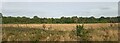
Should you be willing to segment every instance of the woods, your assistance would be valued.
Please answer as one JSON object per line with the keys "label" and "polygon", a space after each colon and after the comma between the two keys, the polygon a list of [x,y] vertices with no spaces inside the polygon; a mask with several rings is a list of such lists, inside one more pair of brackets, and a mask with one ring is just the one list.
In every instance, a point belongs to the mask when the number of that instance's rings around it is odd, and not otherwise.
{"label": "woods", "polygon": [[71,17],[67,17],[55,18],[40,18],[36,16],[32,17],[34,18],[22,17],[10,17],[12,16],[7,17],[3,16],[5,17],[2,17],[2,20],[3,24],[18,24],[16,23],[23,24],[30,24],[34,23],[38,24],[39,23],[40,24],[45,23],[52,24],[52,23],[56,24],[57,23],[61,24],[68,23],[66,24],[73,23],[117,23],[120,21],[118,20],[120,17],[119,16],[117,17],[104,17],[98,18],[92,17],[86,18],[88,17],[79,17],[75,16]]}
{"label": "woods", "polygon": [[[24,17],[15,17],[9,16],[5,17],[7,16],[2,16],[2,23],[5,24],[35,24],[33,23],[37,24],[41,24],[45,23],[50,24],[64,24],[77,23],[118,23],[120,19],[120,16],[114,17],[105,17],[101,16],[100,18],[96,18],[92,16],[90,17],[79,17],[75,16],[71,17],[63,17],[65,16],[58,18],[41,18],[37,16],[35,16],[31,18],[23,16]],[[2,15],[2,14],[1,13],[1,15]]]}

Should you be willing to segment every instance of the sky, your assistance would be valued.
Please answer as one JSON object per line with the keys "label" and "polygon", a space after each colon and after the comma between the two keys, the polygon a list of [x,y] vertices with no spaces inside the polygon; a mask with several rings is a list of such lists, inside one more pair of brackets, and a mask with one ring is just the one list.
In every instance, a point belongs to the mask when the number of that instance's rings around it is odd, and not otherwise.
{"label": "sky", "polygon": [[95,17],[105,16],[107,17],[114,16],[118,16],[118,0],[111,0],[107,1],[103,0],[100,1],[96,0],[91,0],[93,1],[85,0],[83,1],[75,0],[74,1],[72,0],[67,1],[69,0],[63,0],[65,1],[61,0],[57,1],[53,0],[50,1],[46,0],[42,1],[34,0],[35,1],[31,0],[27,1],[27,0],[26,1],[20,0],[14,1],[16,0],[6,0],[2,1],[2,12],[4,16],[24,16],[31,17],[35,16],[44,17],[49,17],[47,18],[56,17],[54,18],[64,16],[69,17],[73,16],[86,17],[94,16]]}
{"label": "sky", "polygon": [[0,14],[2,11],[2,0],[0,0]]}
{"label": "sky", "polygon": [[4,2],[118,2],[120,0],[1,0]]}

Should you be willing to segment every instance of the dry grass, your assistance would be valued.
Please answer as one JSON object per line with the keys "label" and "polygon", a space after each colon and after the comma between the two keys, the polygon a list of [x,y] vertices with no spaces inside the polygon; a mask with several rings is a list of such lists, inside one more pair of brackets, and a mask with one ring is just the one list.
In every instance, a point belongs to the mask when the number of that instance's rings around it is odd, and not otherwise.
{"label": "dry grass", "polygon": [[[2,40],[5,41],[118,41],[118,23],[99,23],[95,24],[84,24],[85,31],[89,32],[87,33],[83,36],[77,36],[75,32],[76,32],[76,24],[45,24],[45,29],[48,28],[46,29],[51,29],[49,30],[44,30],[43,28],[43,24],[4,24],[2,25],[3,29],[3,36]],[[57,31],[57,30],[61,30],[62,31]],[[71,31],[72,30],[74,31]]]}
{"label": "dry grass", "polygon": [[[3,24],[2,27],[13,27],[26,28],[36,28],[43,29],[43,25],[47,26],[45,28],[47,29],[56,30],[69,31],[77,29],[76,28],[76,24]],[[87,29],[93,29],[105,27],[112,27],[110,26],[115,27],[119,26],[118,25],[118,23],[98,23],[94,24],[84,24],[84,28]],[[78,24],[77,23],[77,25],[78,25]],[[81,24],[80,23],[80,25],[81,25]]]}

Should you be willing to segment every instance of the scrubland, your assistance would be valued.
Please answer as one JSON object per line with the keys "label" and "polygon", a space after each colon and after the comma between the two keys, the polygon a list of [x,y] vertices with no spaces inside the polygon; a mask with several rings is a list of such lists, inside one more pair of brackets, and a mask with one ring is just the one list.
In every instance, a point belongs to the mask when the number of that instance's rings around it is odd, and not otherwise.
{"label": "scrubland", "polygon": [[78,37],[77,33],[78,33],[79,34],[76,29],[76,27],[77,25],[81,25],[83,24],[3,24],[2,27],[2,40],[5,41],[118,41],[118,27],[119,27],[118,23],[97,23],[95,24],[84,24],[84,26],[82,31]]}

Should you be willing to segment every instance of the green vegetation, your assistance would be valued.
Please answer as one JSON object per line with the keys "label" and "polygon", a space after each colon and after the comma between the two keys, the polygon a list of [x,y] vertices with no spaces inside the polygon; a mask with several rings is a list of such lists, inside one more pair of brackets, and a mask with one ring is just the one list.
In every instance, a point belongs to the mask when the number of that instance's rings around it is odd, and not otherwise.
{"label": "green vegetation", "polygon": [[72,41],[77,40],[74,34],[75,34],[75,33],[67,31],[58,31],[48,30],[40,29],[34,28],[36,29],[32,28],[27,28],[29,29],[24,28],[20,28],[8,27],[4,27],[3,31],[1,32],[3,32],[3,36],[2,40],[5,41]]}
{"label": "green vegetation", "polygon": [[[13,25],[17,24],[19,25],[15,27],[9,26],[11,27],[4,26],[6,27],[2,27],[2,32],[3,38],[2,36],[2,41],[118,41],[118,27],[120,27],[120,26],[117,27],[116,25],[114,28],[113,24],[115,23],[119,23],[120,16],[116,17],[104,17],[96,18],[92,16],[93,17],[76,17],[78,16],[69,17],[53,18],[40,18],[36,16],[32,17],[34,18],[24,17],[15,17],[7,16],[9,17],[2,16],[1,15],[3,24],[13,24]],[[77,27],[73,29],[76,29],[74,30],[68,31],[64,31],[64,29],[68,29],[67,28],[63,28],[63,30],[59,28],[60,27],[64,27],[63,26],[65,27],[66,22],[67,24],[72,23],[77,23],[75,24],[84,23],[114,23],[112,24],[108,27],[104,27],[98,28],[99,27],[95,28],[97,29],[87,28],[88,29],[84,28],[84,24],[75,26]],[[40,26],[44,28],[38,28],[32,27],[32,28],[25,26],[27,27],[20,27],[19,24],[43,24],[43,26]],[[52,26],[50,25],[48,29],[47,26],[44,24],[56,24],[58,23],[62,26]],[[56,29],[53,29],[53,27],[59,27]],[[94,26],[96,26],[95,24]],[[68,27],[70,27],[69,25]],[[50,29],[52,30],[49,30]]]}
{"label": "green vegetation", "polygon": [[37,16],[32,17],[34,18],[24,17],[15,17],[7,16],[9,17],[2,16],[3,22],[2,20],[3,24],[41,24],[45,23],[50,24],[59,24],[57,23],[61,24],[68,23],[66,24],[73,23],[84,23],[82,22],[87,23],[118,23],[120,18],[120,16],[116,17],[104,17],[96,18],[92,16],[90,17],[79,17],[75,16],[71,17],[67,17],[55,18],[40,18]]}
{"label": "green vegetation", "polygon": [[116,27],[103,27],[95,29],[86,29],[85,30],[84,25],[77,25],[76,28],[76,33],[78,37],[78,41],[118,41],[118,27],[114,26]]}
{"label": "green vegetation", "polygon": [[76,28],[76,32],[78,37],[80,37],[82,38],[77,40],[82,40],[85,41],[89,39],[86,38],[87,36],[91,31],[90,32],[88,28],[88,30],[84,28],[84,24],[80,25],[77,25]]}
{"label": "green vegetation", "polygon": [[77,36],[82,36],[80,35],[84,34],[84,29],[83,25],[81,26],[82,25],[78,25],[76,26]]}
{"label": "green vegetation", "polygon": [[118,28],[116,27],[109,27],[105,28],[93,29],[85,29],[81,26],[79,25],[75,28],[78,30],[68,31],[63,31],[51,30],[47,30],[36,28],[25,28],[11,27],[3,27],[3,32],[2,30],[3,34],[2,40],[5,41],[118,41]]}

